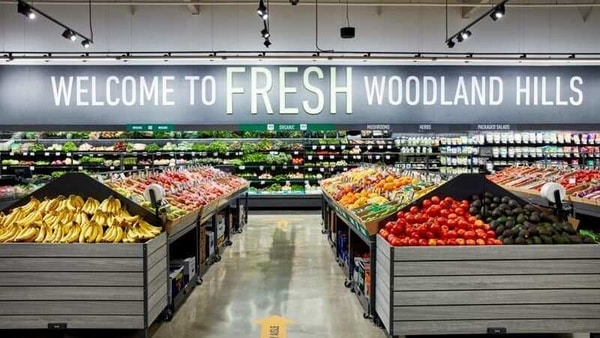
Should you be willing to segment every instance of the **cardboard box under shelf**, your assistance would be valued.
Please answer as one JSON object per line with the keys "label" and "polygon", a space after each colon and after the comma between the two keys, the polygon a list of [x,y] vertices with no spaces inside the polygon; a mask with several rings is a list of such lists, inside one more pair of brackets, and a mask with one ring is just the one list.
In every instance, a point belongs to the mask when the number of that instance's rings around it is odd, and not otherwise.
{"label": "cardboard box under shelf", "polygon": [[165,226],[165,229],[170,236],[178,232],[178,228],[187,226],[193,223],[198,219],[198,215],[201,214],[203,207],[197,209],[186,214],[174,220],[168,221]]}

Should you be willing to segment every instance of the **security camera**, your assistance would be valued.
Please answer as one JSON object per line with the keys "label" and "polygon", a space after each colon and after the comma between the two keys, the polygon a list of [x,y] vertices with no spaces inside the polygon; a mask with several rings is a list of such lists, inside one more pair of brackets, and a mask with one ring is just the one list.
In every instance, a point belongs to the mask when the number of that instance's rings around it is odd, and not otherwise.
{"label": "security camera", "polygon": [[298,4],[299,2],[299,0],[289,0],[290,3],[292,3],[290,4],[294,6]]}

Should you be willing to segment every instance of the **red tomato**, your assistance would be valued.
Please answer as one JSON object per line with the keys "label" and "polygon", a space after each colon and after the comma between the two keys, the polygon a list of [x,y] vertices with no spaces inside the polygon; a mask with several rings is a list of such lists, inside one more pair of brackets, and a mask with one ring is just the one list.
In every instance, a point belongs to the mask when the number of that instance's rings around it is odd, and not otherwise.
{"label": "red tomato", "polygon": [[441,225],[441,231],[444,233],[448,233],[450,229],[449,228],[447,225]]}
{"label": "red tomato", "polygon": [[424,199],[426,200],[423,200],[422,204],[423,208],[427,208],[431,207],[433,203],[432,202],[432,201],[428,199]]}
{"label": "red tomato", "polygon": [[419,243],[417,239],[413,238],[411,238],[408,243],[409,246],[418,246]]}
{"label": "red tomato", "polygon": [[398,238],[394,238],[391,243],[394,246],[401,246],[402,242],[402,240]]}
{"label": "red tomato", "polygon": [[437,244],[437,240],[433,239],[429,239],[428,244],[430,246],[436,246]]}
{"label": "red tomato", "polygon": [[465,215],[465,210],[463,208],[459,207],[454,209],[454,213],[458,215]]}
{"label": "red tomato", "polygon": [[405,217],[405,213],[402,211],[401,211],[396,214],[396,215],[398,219],[403,219]]}
{"label": "red tomato", "polygon": [[390,232],[395,236],[399,236],[403,234],[404,233],[404,229],[400,226],[397,225],[393,227]]}
{"label": "red tomato", "polygon": [[390,233],[385,229],[381,229],[379,232],[379,233],[382,237],[386,238],[388,237]]}
{"label": "red tomato", "polygon": [[415,216],[413,214],[410,214],[406,215],[406,222],[409,224],[414,224],[415,222]]}
{"label": "red tomato", "polygon": [[450,246],[453,246],[458,245],[457,240],[456,238],[450,238],[446,240],[446,244]]}
{"label": "red tomato", "polygon": [[436,218],[436,219],[438,223],[439,224],[443,226],[444,225],[448,225],[448,219],[444,217],[440,217]]}
{"label": "red tomato", "polygon": [[437,242],[437,246],[445,246],[447,244],[445,240],[442,240],[438,239]]}
{"label": "red tomato", "polygon": [[451,229],[455,229],[457,227],[458,223],[456,219],[448,219],[447,222],[448,227]]}
{"label": "red tomato", "polygon": [[448,218],[447,217],[449,216],[450,212],[448,209],[441,209],[440,212],[440,216]]}
{"label": "red tomato", "polygon": [[445,199],[444,197],[444,204],[448,205],[452,205],[455,201],[454,199],[450,197],[446,197]]}
{"label": "red tomato", "polygon": [[468,221],[464,220],[459,220],[457,224],[459,228],[464,229],[466,230],[471,229],[471,225]]}
{"label": "red tomato", "polygon": [[490,239],[492,239],[496,237],[496,235],[494,231],[490,230],[489,229],[486,233],[487,237]]}
{"label": "red tomato", "polygon": [[476,235],[474,231],[469,231],[471,230],[464,232],[464,238],[468,240],[470,239],[473,240],[476,238]]}
{"label": "red tomato", "polygon": [[487,238],[486,243],[488,245],[496,245],[496,239],[492,238]]}
{"label": "red tomato", "polygon": [[424,223],[428,221],[428,217],[426,215],[421,213],[417,213],[415,216],[415,219],[417,223]]}
{"label": "red tomato", "polygon": [[473,216],[469,216],[467,220],[471,223],[474,223],[478,220],[477,217]]}
{"label": "red tomato", "polygon": [[457,232],[453,230],[449,230],[446,235],[447,238],[452,239],[456,239],[458,237]]}
{"label": "red tomato", "polygon": [[428,231],[425,233],[425,237],[428,239],[434,239],[435,237],[436,236],[432,233],[434,232]]}
{"label": "red tomato", "polygon": [[464,236],[466,231],[467,230],[462,229],[459,229],[457,232],[458,237],[462,238],[466,237]]}
{"label": "red tomato", "polygon": [[433,205],[426,211],[427,215],[431,217],[435,217],[439,215],[440,215],[441,209],[441,207],[437,205]]}
{"label": "red tomato", "polygon": [[456,241],[457,244],[462,246],[463,245],[467,244],[466,243],[465,239],[461,238],[457,238]]}
{"label": "red tomato", "polygon": [[503,241],[498,239],[494,240],[496,241],[496,245],[503,245]]}
{"label": "red tomato", "polygon": [[428,242],[424,239],[419,239],[419,246],[427,246],[428,244]]}
{"label": "red tomato", "polygon": [[472,239],[468,239],[465,241],[466,245],[476,245],[476,241]]}
{"label": "red tomato", "polygon": [[455,213],[451,213],[447,216],[449,220],[450,219],[454,219],[458,218],[458,215]]}
{"label": "red tomato", "polygon": [[410,213],[414,215],[418,213],[419,213],[419,208],[416,206],[412,206],[409,210]]}
{"label": "red tomato", "polygon": [[435,234],[437,234],[441,233],[441,226],[437,224],[434,224],[430,226],[430,231]]}
{"label": "red tomato", "polygon": [[435,204],[436,205],[440,203],[440,198],[437,196],[432,196],[431,199],[432,204]]}
{"label": "red tomato", "polygon": [[394,238],[395,238],[397,237],[392,234],[389,234],[386,239],[387,239],[387,241],[391,243]]}
{"label": "red tomato", "polygon": [[484,225],[484,222],[481,220],[476,220],[474,224],[476,225],[474,226],[481,227]]}
{"label": "red tomato", "polygon": [[485,245],[486,243],[484,239],[477,239],[476,242],[477,245]]}

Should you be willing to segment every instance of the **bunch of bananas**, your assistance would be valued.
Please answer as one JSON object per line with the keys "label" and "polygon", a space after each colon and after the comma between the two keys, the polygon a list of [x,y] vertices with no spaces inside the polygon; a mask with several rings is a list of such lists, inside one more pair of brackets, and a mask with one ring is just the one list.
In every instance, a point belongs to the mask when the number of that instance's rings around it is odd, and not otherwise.
{"label": "bunch of bananas", "polygon": [[42,202],[33,197],[26,205],[14,209],[7,215],[0,213],[0,243],[7,242],[65,243],[134,243],[154,238],[163,230],[159,227],[153,226],[138,216],[132,216],[122,206],[120,201],[111,196],[101,202],[91,197],[84,201],[81,196],[71,195],[67,197],[61,195],[52,199],[45,198]]}

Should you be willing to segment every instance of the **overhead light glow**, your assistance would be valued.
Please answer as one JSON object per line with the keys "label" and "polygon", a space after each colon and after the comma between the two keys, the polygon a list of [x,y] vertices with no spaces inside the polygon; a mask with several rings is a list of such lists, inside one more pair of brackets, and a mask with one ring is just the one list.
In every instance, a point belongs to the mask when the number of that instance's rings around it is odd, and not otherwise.
{"label": "overhead light glow", "polygon": [[505,7],[502,3],[502,5],[497,6],[490,15],[490,16],[492,19],[492,20],[496,21],[504,17],[505,13]]}
{"label": "overhead light glow", "polygon": [[90,41],[86,39],[81,42],[81,43],[83,47],[87,49],[90,48],[91,43],[90,42]]}
{"label": "overhead light glow", "polygon": [[77,40],[77,36],[76,35],[72,30],[68,29],[66,29],[62,34],[62,35],[64,38],[74,42],[75,41]]}
{"label": "overhead light glow", "polygon": [[18,13],[19,13],[25,16],[31,20],[34,20],[36,17],[36,15],[31,6],[23,2],[18,2]]}

